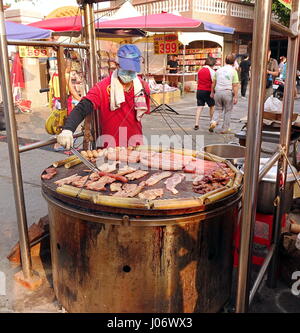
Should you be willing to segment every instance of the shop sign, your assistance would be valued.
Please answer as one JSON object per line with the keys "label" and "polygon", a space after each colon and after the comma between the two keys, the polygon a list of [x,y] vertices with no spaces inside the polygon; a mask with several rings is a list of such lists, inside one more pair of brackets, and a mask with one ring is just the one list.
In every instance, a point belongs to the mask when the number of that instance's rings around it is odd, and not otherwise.
{"label": "shop sign", "polygon": [[28,58],[35,57],[48,57],[48,48],[35,46],[19,46],[19,53],[20,57],[30,57]]}
{"label": "shop sign", "polygon": [[177,54],[179,53],[179,49],[178,36],[175,34],[168,34],[164,35],[163,34],[159,35],[155,35],[154,38],[154,53],[157,54]]}

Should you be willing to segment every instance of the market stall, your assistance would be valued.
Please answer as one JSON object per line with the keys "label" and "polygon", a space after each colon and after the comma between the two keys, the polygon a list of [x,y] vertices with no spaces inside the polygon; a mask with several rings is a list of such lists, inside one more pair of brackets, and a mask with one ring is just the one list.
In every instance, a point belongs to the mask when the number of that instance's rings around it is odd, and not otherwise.
{"label": "market stall", "polygon": [[59,302],[70,312],[135,313],[179,313],[200,312],[204,313],[219,312],[230,296],[232,271],[232,255],[231,246],[235,227],[237,223],[241,184],[241,175],[237,169],[227,162],[210,154],[186,151],[178,151],[148,146],[99,149],[95,151],[84,151],[80,153],[94,163],[101,172],[86,170],[86,166],[75,159],[55,162],[42,173],[42,191],[49,208],[52,262],[54,289]]}

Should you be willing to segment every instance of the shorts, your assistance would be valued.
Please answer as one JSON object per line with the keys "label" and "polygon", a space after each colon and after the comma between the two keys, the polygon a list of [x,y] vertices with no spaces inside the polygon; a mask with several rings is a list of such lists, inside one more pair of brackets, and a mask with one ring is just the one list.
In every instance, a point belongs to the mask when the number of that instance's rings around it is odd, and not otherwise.
{"label": "shorts", "polygon": [[210,91],[198,90],[197,91],[197,106],[205,106],[205,102],[209,107],[215,106],[215,102],[213,98],[210,97],[211,92]]}

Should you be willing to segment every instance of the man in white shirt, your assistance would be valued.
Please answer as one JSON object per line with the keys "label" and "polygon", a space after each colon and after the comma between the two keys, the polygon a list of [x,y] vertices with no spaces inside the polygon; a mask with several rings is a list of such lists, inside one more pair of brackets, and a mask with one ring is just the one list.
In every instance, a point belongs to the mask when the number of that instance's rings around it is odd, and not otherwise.
{"label": "man in white shirt", "polygon": [[[235,57],[232,53],[226,57],[225,61],[226,65],[217,70],[212,86],[211,97],[215,99],[215,110],[212,121],[211,120],[209,131],[213,132],[214,129],[217,125],[216,131],[217,133],[226,134],[231,134],[230,126],[231,116],[233,105],[237,104],[238,100],[239,79],[237,71],[234,68]],[[221,124],[221,118],[222,114],[224,120]]]}

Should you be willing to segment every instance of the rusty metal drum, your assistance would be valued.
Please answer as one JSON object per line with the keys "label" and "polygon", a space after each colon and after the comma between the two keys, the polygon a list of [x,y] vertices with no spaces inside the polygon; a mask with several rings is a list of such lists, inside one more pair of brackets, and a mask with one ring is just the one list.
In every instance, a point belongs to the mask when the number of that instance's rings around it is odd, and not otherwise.
{"label": "rusty metal drum", "polygon": [[68,312],[121,313],[212,313],[220,311],[230,297],[233,266],[233,253],[232,249],[234,229],[237,223],[241,194],[240,190],[234,194],[207,206],[203,211],[173,215],[163,214],[155,216],[132,215],[130,210],[126,213],[112,210],[103,212],[82,208],[76,200],[72,203],[63,202],[47,191],[42,192],[48,203],[50,226],[52,264],[54,291],[59,302]]}

